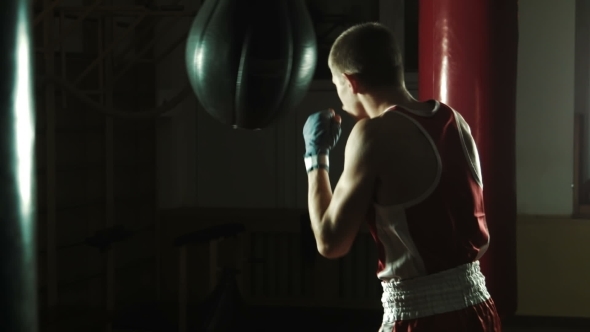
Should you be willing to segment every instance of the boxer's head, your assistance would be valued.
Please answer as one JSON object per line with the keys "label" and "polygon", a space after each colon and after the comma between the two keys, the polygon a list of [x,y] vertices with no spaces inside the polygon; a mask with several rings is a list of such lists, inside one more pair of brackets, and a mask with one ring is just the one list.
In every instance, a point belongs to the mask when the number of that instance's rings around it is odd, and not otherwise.
{"label": "boxer's head", "polygon": [[367,117],[366,113],[359,99],[359,94],[369,94],[374,90],[392,87],[400,87],[404,86],[403,68],[402,57],[395,38],[389,29],[378,23],[364,23],[350,28],[342,33],[335,41],[331,49],[328,61],[332,74],[332,80],[336,87],[340,98],[343,104],[343,109],[356,118]]}

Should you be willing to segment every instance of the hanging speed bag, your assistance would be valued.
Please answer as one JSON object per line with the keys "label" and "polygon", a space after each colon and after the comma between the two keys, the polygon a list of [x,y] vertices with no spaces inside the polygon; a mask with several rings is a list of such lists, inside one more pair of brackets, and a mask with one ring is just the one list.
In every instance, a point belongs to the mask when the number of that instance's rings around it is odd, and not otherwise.
{"label": "hanging speed bag", "polygon": [[208,113],[222,123],[244,129],[262,129],[297,105],[305,94],[313,78],[317,59],[317,48],[314,28],[304,0],[206,0],[200,9],[191,27],[188,38],[186,52],[186,62],[189,79],[193,89],[201,104]]}

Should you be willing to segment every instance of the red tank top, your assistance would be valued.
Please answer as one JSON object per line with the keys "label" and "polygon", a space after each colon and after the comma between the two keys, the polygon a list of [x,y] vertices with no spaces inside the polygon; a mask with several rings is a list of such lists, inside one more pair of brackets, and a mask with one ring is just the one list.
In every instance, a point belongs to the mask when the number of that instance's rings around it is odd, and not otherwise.
{"label": "red tank top", "polygon": [[489,235],[486,222],[483,200],[483,190],[478,153],[468,125],[459,113],[442,103],[436,102],[436,106],[432,111],[425,113],[394,107],[387,110],[410,119],[419,128],[430,141],[438,159],[438,175],[430,188],[419,197],[403,204],[387,206],[375,204],[375,218],[369,222],[369,227],[377,245],[379,260],[377,275],[381,280],[401,280],[435,273],[478,260],[487,249],[489,242]]}

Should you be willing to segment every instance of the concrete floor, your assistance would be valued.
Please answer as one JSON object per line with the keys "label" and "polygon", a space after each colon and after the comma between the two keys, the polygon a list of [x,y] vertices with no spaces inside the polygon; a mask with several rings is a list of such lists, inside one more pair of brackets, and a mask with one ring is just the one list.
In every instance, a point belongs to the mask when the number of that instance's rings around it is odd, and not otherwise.
{"label": "concrete floor", "polygon": [[504,327],[502,332],[559,332],[589,332],[590,328],[578,328],[556,327],[527,327],[529,328],[521,327]]}
{"label": "concrete floor", "polygon": [[502,332],[589,332],[590,328],[577,328],[557,327],[528,327],[530,328],[521,327],[517,328],[505,327]]}
{"label": "concrete floor", "polygon": [[[261,332],[271,331],[292,332],[325,332],[329,331],[340,332],[377,332],[381,318],[381,311],[350,310],[298,308],[257,307],[248,309],[243,317],[233,317],[242,324],[236,330],[241,330]],[[503,332],[590,332],[590,319],[566,318],[532,317],[515,317],[503,321]],[[157,314],[148,310],[142,310],[134,318],[132,324],[123,324],[115,327],[114,332],[145,332],[149,331],[158,332],[175,332],[179,329],[175,326],[176,316],[169,316],[167,327],[161,326],[153,320]],[[202,313],[202,308],[191,308],[189,318],[195,318],[195,314]],[[188,331],[196,331],[195,321]]]}
{"label": "concrete floor", "polygon": [[504,322],[503,332],[557,332],[590,332],[590,320],[586,319],[574,318],[536,317],[515,317]]}

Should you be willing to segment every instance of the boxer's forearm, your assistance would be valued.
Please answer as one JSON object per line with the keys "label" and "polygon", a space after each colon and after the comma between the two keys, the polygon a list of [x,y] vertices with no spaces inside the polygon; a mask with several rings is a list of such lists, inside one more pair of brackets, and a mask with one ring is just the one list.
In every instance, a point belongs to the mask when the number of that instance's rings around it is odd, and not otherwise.
{"label": "boxer's forearm", "polygon": [[318,246],[319,247],[323,246],[325,230],[324,217],[332,199],[332,191],[328,171],[324,169],[317,169],[308,173],[308,182],[309,186],[308,193],[308,206],[311,222],[311,226],[315,236]]}

